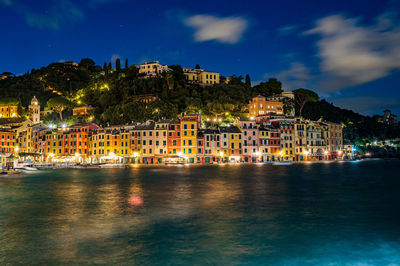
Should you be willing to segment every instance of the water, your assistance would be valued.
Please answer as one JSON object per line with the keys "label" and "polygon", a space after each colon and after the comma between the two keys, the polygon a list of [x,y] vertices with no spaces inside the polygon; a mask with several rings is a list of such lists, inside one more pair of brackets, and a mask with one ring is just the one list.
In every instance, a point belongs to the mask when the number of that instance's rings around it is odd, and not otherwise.
{"label": "water", "polygon": [[128,169],[49,170],[20,177],[0,178],[0,264],[85,264],[190,265],[220,264],[283,265],[400,265],[400,160],[371,160],[354,163],[336,163],[298,164],[290,166],[252,165],[169,167],[147,167]]}

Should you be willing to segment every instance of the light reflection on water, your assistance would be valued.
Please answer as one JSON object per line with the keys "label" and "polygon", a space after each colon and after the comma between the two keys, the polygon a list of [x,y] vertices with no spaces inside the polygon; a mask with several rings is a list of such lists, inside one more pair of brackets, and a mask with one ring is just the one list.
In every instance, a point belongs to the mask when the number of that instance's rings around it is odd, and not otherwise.
{"label": "light reflection on water", "polygon": [[[400,264],[400,196],[398,192],[400,181],[397,177],[400,167],[399,160],[375,161],[370,160],[357,163],[299,164],[288,166],[258,165],[240,165],[177,167],[141,167],[129,169],[101,169],[43,171],[37,174],[15,178],[0,178],[0,264],[61,264],[82,263],[129,264],[291,264]],[[143,204],[130,204],[132,195],[143,201]]]}

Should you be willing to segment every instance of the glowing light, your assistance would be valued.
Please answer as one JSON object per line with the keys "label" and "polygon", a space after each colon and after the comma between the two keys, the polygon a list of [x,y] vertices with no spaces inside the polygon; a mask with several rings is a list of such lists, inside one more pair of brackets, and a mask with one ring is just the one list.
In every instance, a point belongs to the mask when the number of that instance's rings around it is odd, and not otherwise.
{"label": "glowing light", "polygon": [[278,153],[281,157],[283,154],[283,152],[281,151]]}
{"label": "glowing light", "polygon": [[254,117],[252,116],[249,118],[252,120],[254,120]]}
{"label": "glowing light", "polygon": [[135,207],[143,205],[143,201],[141,197],[134,195],[133,195],[128,199],[128,203],[133,206]]}
{"label": "glowing light", "polygon": [[183,153],[181,152],[177,152],[178,157],[179,156],[182,156]]}
{"label": "glowing light", "polygon": [[324,151],[324,154],[327,155],[328,153],[328,151]]}
{"label": "glowing light", "polygon": [[138,152],[134,152],[133,155],[134,157],[138,157],[139,155],[139,153]]}
{"label": "glowing light", "polygon": [[116,156],[114,152],[112,152],[108,155],[111,157],[115,157]]}
{"label": "glowing light", "polygon": [[80,157],[80,155],[81,154],[77,153],[76,152],[75,157]]}
{"label": "glowing light", "polygon": [[215,122],[218,120],[215,118],[212,120]]}
{"label": "glowing light", "polygon": [[224,114],[227,116],[230,114],[227,112]]}
{"label": "glowing light", "polygon": [[56,126],[54,124],[50,124],[47,126],[51,129],[52,129]]}
{"label": "glowing light", "polygon": [[219,154],[221,157],[225,154],[223,152],[219,152]]}
{"label": "glowing light", "polygon": [[305,152],[304,150],[304,155],[306,155],[306,157],[309,153],[310,152],[306,150]]}
{"label": "glowing light", "polygon": [[222,120],[220,117],[218,121],[221,122]]}
{"label": "glowing light", "polygon": [[261,153],[258,151],[256,151],[255,154],[256,156],[260,156]]}
{"label": "glowing light", "polygon": [[52,157],[54,157],[54,155],[55,154],[51,153],[47,156]]}
{"label": "glowing light", "polygon": [[210,121],[209,117],[208,119],[207,117],[206,121]]}
{"label": "glowing light", "polygon": [[16,117],[16,114],[14,113],[13,112],[12,117]]}
{"label": "glowing light", "polygon": [[62,128],[64,129],[68,126],[65,124],[66,123],[62,124]]}
{"label": "glowing light", "polygon": [[15,151],[19,151],[19,147],[17,147],[16,146]]}

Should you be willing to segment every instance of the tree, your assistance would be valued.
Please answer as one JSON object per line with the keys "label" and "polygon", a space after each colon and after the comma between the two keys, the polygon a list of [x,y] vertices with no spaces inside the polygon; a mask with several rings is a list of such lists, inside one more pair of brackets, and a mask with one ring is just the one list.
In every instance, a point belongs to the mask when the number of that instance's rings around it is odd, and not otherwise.
{"label": "tree", "polygon": [[198,64],[196,64],[195,69],[201,69],[200,65]]}
{"label": "tree", "polygon": [[295,102],[297,105],[299,109],[299,114],[301,117],[304,106],[308,102],[316,102],[320,99],[319,98],[318,94],[310,90],[309,90],[301,88],[293,91],[295,95]]}
{"label": "tree", "polygon": [[91,68],[95,66],[95,62],[92,59],[88,58],[85,58],[81,59],[81,60],[79,65],[86,68],[87,69],[93,69]]}
{"label": "tree", "polygon": [[121,62],[120,58],[117,58],[116,61],[115,65],[116,63],[116,70],[119,71],[121,70]]}
{"label": "tree", "polygon": [[282,91],[282,83],[275,78],[271,78],[266,82],[262,82],[254,87],[255,91],[259,94],[261,94],[265,96],[271,96],[275,94],[280,94]]}
{"label": "tree", "polygon": [[128,60],[126,57],[125,64],[125,69],[128,69],[129,65],[128,64]]}
{"label": "tree", "polygon": [[289,98],[287,98],[287,97],[283,99],[284,106],[283,110],[284,108],[284,114],[287,115],[294,115],[295,105],[295,101],[293,99]]}
{"label": "tree", "polygon": [[47,106],[59,114],[61,122],[63,119],[62,112],[67,108],[71,106],[71,102],[66,98],[62,96],[58,96],[50,99],[47,101]]}
{"label": "tree", "polygon": [[245,78],[245,83],[247,86],[251,87],[251,80],[249,74],[247,74]]}

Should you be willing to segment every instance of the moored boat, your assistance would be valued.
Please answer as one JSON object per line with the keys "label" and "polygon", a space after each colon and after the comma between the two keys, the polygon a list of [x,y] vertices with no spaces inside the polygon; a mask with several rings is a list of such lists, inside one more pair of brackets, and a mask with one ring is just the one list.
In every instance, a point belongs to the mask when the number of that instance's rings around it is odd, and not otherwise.
{"label": "moored boat", "polygon": [[272,164],[274,165],[291,165],[294,163],[291,161],[277,161]]}

